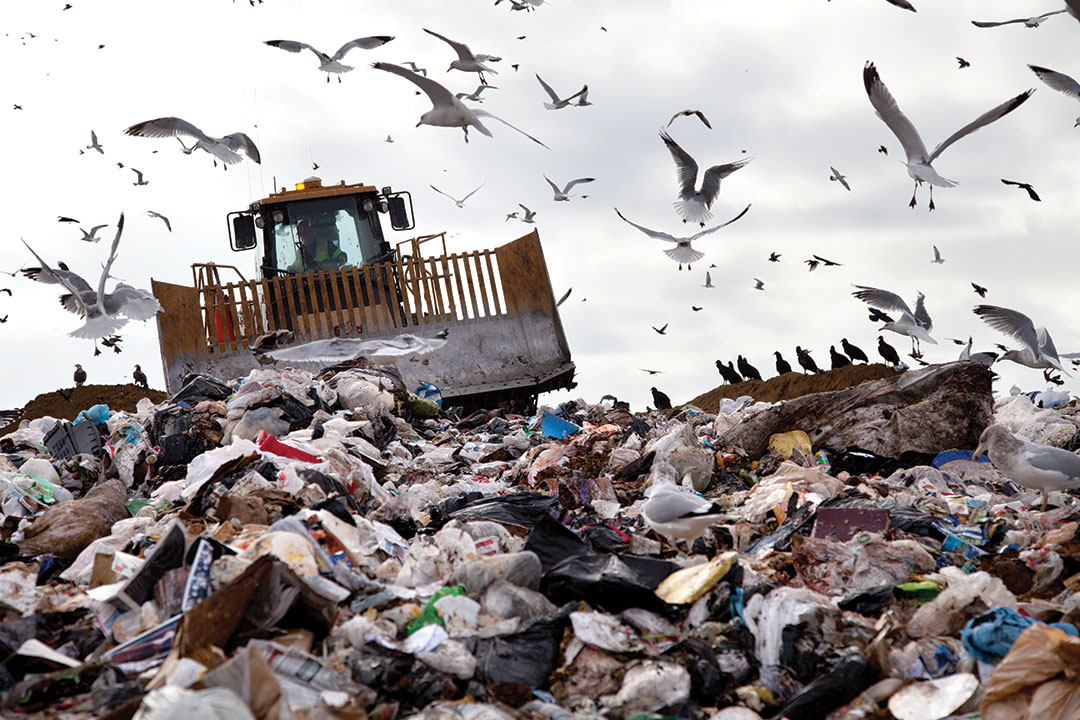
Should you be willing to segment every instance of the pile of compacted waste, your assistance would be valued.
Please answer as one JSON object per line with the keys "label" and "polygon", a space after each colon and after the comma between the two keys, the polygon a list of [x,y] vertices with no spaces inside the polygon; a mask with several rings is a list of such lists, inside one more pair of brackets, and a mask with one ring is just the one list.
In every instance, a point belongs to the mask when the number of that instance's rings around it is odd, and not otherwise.
{"label": "pile of compacted waste", "polygon": [[[1050,490],[1045,511],[1039,490],[1018,485],[972,454],[985,427],[996,422],[1029,441],[1071,449],[1078,441],[1076,408],[1063,393],[1015,394],[994,401],[988,369],[973,363],[953,363],[771,405],[743,398],[714,407],[631,413],[624,403],[573,401],[526,416],[450,408],[431,386],[412,390],[376,368],[323,372],[261,369],[229,383],[197,374],[159,406],[143,400],[134,414],[91,406],[73,423],[43,417],[0,439],[0,712],[5,717],[89,718],[538,720],[687,718],[701,720],[900,718],[1070,719],[1080,718],[1080,593],[1080,504],[1065,490]],[[683,504],[707,520],[686,525],[668,514]]]}

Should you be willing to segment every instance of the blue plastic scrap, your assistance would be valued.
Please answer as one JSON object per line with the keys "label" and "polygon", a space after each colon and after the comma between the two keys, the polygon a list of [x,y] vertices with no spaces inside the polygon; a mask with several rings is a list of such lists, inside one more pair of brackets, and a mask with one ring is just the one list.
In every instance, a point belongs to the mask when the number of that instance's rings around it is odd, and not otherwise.
{"label": "blue plastic scrap", "polygon": [[541,422],[541,430],[544,436],[551,439],[560,439],[576,433],[580,431],[581,427],[573,423],[558,417],[549,413],[545,413]]}
{"label": "blue plastic scrap", "polygon": [[[963,460],[972,461],[973,450],[952,449],[939,452],[931,462],[931,466],[937,469],[950,462],[958,460]],[[984,454],[979,458],[977,462],[990,463]]]}
{"label": "blue plastic scrap", "polygon": [[[1021,633],[1038,622],[1008,607],[998,607],[968,621],[961,633],[961,640],[964,647],[974,659],[990,664],[995,664],[1006,656]],[[1057,628],[1072,636],[1080,636],[1080,632],[1073,625],[1065,623],[1054,623],[1050,626]]]}

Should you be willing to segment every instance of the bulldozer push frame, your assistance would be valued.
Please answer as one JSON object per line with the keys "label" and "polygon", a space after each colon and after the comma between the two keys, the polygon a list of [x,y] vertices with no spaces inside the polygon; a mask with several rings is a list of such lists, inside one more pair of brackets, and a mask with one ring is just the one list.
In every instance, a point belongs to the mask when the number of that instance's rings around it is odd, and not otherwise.
{"label": "bulldozer push frame", "polygon": [[[448,329],[448,343],[435,353],[398,360],[397,368],[408,389],[427,381],[440,389],[445,403],[470,408],[498,406],[522,412],[534,411],[538,393],[573,387],[574,368],[557,308],[537,231],[492,249],[447,253],[445,233],[413,237],[393,247],[384,239],[379,215],[388,215],[394,231],[413,230],[410,195],[361,184],[323,186],[319,178],[309,178],[292,190],[281,189],[243,211],[230,213],[230,244],[234,251],[249,251],[261,246],[263,253],[257,279],[247,279],[235,265],[193,263],[191,287],[152,280],[152,289],[164,310],[157,317],[164,374],[169,393],[177,392],[188,373],[199,372],[227,379],[244,376],[259,365],[250,349],[260,335],[288,328],[298,343],[337,337],[387,338],[406,333],[428,338]],[[296,232],[310,219],[323,222],[348,251],[338,267],[310,267]],[[423,255],[425,250],[436,245],[442,254]]]}

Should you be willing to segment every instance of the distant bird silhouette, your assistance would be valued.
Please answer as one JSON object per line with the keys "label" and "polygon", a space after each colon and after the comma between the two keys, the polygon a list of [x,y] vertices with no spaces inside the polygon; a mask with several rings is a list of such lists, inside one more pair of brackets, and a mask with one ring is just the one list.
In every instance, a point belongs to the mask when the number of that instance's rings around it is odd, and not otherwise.
{"label": "distant bird silhouette", "polygon": [[73,377],[76,387],[81,387],[86,382],[87,374],[80,364],[75,364],[75,369]]}
{"label": "distant bird silhouette", "polygon": [[[1029,65],[1029,67],[1043,82],[1053,89],[1063,93],[1075,99],[1080,100],[1080,82],[1066,74],[1042,67]],[[1080,117],[1078,117],[1074,123],[1074,127],[1080,126]]]}
{"label": "distant bird silhouette", "polygon": [[878,152],[887,156],[888,154],[888,150],[885,145],[880,145],[878,149]]}
{"label": "distant bird silhouette", "polygon": [[159,213],[152,210],[147,210],[145,214],[149,215],[152,217],[162,220],[166,227],[169,232],[172,232],[171,227],[171,223],[169,219],[165,216]]}
{"label": "distant bird silhouette", "polygon": [[776,369],[778,374],[782,375],[786,373],[792,372],[792,368],[788,362],[782,358],[780,351],[773,351],[776,359]]}
{"label": "distant bird silhouette", "polygon": [[707,271],[706,275],[706,279],[704,284],[702,287],[708,288],[712,289],[716,287],[711,280],[711,274]]}
{"label": "distant bird silhouette", "polygon": [[79,228],[83,235],[80,239],[87,242],[98,242],[101,238],[97,236],[97,231],[109,226],[106,224],[95,226],[88,232],[84,228]]}
{"label": "distant bird silhouette", "polygon": [[734,368],[730,360],[727,365],[723,364],[720,360],[716,360],[716,367],[724,379],[730,384],[734,384],[743,382],[743,378]]}
{"label": "distant bird silhouette", "polygon": [[80,224],[80,221],[66,216],[58,216],[58,222],[64,222],[69,223]]}
{"label": "distant bird silhouette", "polygon": [[936,245],[933,247],[934,257],[931,262],[934,264],[941,264],[945,262],[940,253]]}
{"label": "distant bird silhouette", "polygon": [[143,173],[139,170],[134,168],[130,168],[136,173],[137,177],[137,181],[132,184],[138,186],[143,185],[149,185],[148,181],[144,181]]}
{"label": "distant bird silhouette", "polygon": [[737,367],[742,376],[747,379],[760,380],[762,379],[759,371],[746,360],[742,355],[738,355],[737,362]]}
{"label": "distant bird silhouette", "polygon": [[654,405],[657,410],[671,409],[672,405],[668,396],[653,386],[651,390]]}
{"label": "distant bird silhouette", "polygon": [[973,282],[970,282],[973,288],[975,293],[981,297],[985,298],[987,292],[987,288],[979,285]]}
{"label": "distant bird silhouette", "polygon": [[92,149],[97,151],[101,154],[104,154],[103,147],[99,143],[95,132],[92,129],[91,134],[91,144],[86,146],[86,149]]}
{"label": "distant bird silhouette", "polygon": [[876,308],[869,308],[869,319],[873,322],[885,322],[887,323],[894,322],[893,318],[887,314]]}
{"label": "distant bird silhouette", "polygon": [[760,290],[764,290],[764,282],[761,280],[757,278],[753,278],[755,282],[755,287],[754,289]]}
{"label": "distant bird silhouette", "polygon": [[808,350],[805,350],[798,346],[796,346],[797,359],[799,364],[807,372],[822,373],[810,355]]}
{"label": "distant bird silhouette", "polygon": [[1001,182],[1005,184],[1019,187],[1025,189],[1032,201],[1041,202],[1041,198],[1030,184],[1002,179]]}
{"label": "distant bird silhouette", "polygon": [[678,118],[682,116],[697,116],[700,120],[707,128],[712,129],[712,126],[704,114],[699,110],[694,110],[686,109],[688,110],[683,110],[673,115],[666,127],[670,127],[673,122]]}
{"label": "distant bird silhouette", "polygon": [[868,358],[864,351],[850,343],[846,338],[842,338],[841,343],[843,349],[852,362],[859,360],[866,362],[868,362]]}
{"label": "distant bird silhouette", "polygon": [[847,181],[846,177],[833,167],[830,166],[831,173],[830,178],[829,176],[830,181],[838,181],[843,187],[849,191],[852,191]]}
{"label": "distant bird silhouette", "polygon": [[703,308],[699,306],[694,306],[692,305],[691,307],[692,311],[697,312],[702,310]]}
{"label": "distant bird silhouette", "polygon": [[572,291],[572,286],[566,292],[556,303],[556,307],[560,306],[567,300],[570,295]]}
{"label": "distant bird silhouette", "polygon": [[779,262],[779,260],[782,255],[779,253],[771,252],[768,260],[771,262]]}
{"label": "distant bird silhouette", "polygon": [[640,369],[650,375],[660,374],[662,371],[641,368],[643,369]]}
{"label": "distant bird silhouette", "polygon": [[956,60],[958,61],[959,69],[963,69],[969,67],[970,67],[971,63],[962,57],[956,56]]}
{"label": "distant bird silhouette", "polygon": [[674,204],[676,211],[685,222],[697,222],[702,228],[712,216],[710,209],[720,190],[722,180],[741,168],[754,158],[746,158],[724,164],[711,166],[704,172],[700,188],[695,187],[699,169],[697,162],[662,129],[659,134],[668,149],[677,167],[677,177],[679,188],[679,198]]}
{"label": "distant bird silhouette", "polygon": [[148,389],[148,380],[144,372],[143,372],[138,364],[136,364],[132,376],[135,384]]}
{"label": "distant bird silhouette", "polygon": [[817,255],[813,255],[812,258],[824,264],[825,267],[835,266],[842,266],[842,264],[834,261],[832,261]]}
{"label": "distant bird silhouette", "polygon": [[831,368],[835,370],[846,366],[851,365],[851,360],[846,356],[836,351],[835,346],[830,346]]}
{"label": "distant bird silhouette", "polygon": [[661,335],[665,335],[669,323],[665,323],[662,327],[658,328],[652,325],[652,329]]}
{"label": "distant bird silhouette", "polygon": [[803,262],[808,265],[810,272],[815,271],[820,264],[818,260],[813,259],[809,259]]}
{"label": "distant bird silhouette", "polygon": [[900,361],[896,349],[887,343],[882,336],[879,336],[877,349],[882,358],[888,363],[893,366],[899,365]]}
{"label": "distant bird silhouette", "polygon": [[997,27],[1010,24],[1023,24],[1028,28],[1037,28],[1047,18],[1054,15],[1066,12],[1066,9],[1060,9],[1036,16],[1024,18],[1012,19],[1004,21],[971,21],[974,26],[982,28],[986,28]]}

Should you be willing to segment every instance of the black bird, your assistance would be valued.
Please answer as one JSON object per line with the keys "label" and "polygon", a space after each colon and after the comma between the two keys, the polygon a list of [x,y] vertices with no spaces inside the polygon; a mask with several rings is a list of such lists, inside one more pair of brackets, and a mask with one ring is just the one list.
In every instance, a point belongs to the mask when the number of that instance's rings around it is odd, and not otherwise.
{"label": "black bird", "polygon": [[958,61],[959,67],[958,69],[962,69],[970,67],[971,63],[965,59],[961,57],[957,56],[956,59]]}
{"label": "black bird", "polygon": [[809,259],[803,262],[809,266],[809,272],[815,271],[820,263],[820,262],[814,259]]}
{"label": "black bird", "polygon": [[776,369],[778,374],[782,375],[793,371],[789,363],[783,359],[779,351],[773,351],[776,358]]}
{"label": "black bird", "polygon": [[869,319],[874,322],[887,322],[885,323],[893,322],[893,319],[887,314],[876,308],[871,307],[869,310]]}
{"label": "black bird", "polygon": [[781,253],[771,252],[768,260],[771,262],[779,262],[781,255]]}
{"label": "black bird", "polygon": [[668,326],[668,323],[665,323],[662,327],[658,328],[652,325],[652,329],[659,334],[662,335],[666,334],[666,330]]}
{"label": "black bird", "polygon": [[58,222],[64,222],[71,223],[80,224],[78,220],[69,217],[63,216],[58,216]]}
{"label": "black bird", "polygon": [[132,376],[135,384],[148,389],[148,380],[144,372],[143,372],[138,364],[136,364]]}
{"label": "black bird", "polygon": [[715,363],[719,372],[725,381],[730,384],[734,384],[742,382],[742,377],[738,375],[739,374],[723,364],[720,360],[716,360]]}
{"label": "black bird", "polygon": [[831,369],[836,369],[850,365],[851,365],[851,360],[846,356],[836,351],[834,346],[830,346]]}
{"label": "black bird", "polygon": [[887,156],[888,154],[888,150],[885,145],[880,145],[878,149],[878,152],[883,154]]}
{"label": "black bird", "polygon": [[5,292],[10,296],[12,295],[12,291],[8,288],[0,288],[0,293],[4,293]]}
{"label": "black bird", "polygon": [[0,323],[6,323],[8,320],[9,315],[6,315],[1,318],[0,319]]}
{"label": "black bird", "polygon": [[691,308],[693,312],[694,311],[697,312],[702,310],[704,308],[697,306],[693,306],[692,304]]}
{"label": "black bird", "polygon": [[[114,353],[119,353],[123,351],[119,344],[122,342],[122,337],[118,335],[111,335],[106,337],[101,338],[101,344],[114,350]],[[98,354],[96,351],[95,355]]]}
{"label": "black bird", "polygon": [[851,360],[853,362],[859,360],[866,362],[868,362],[868,358],[864,352],[859,348],[848,342],[846,338],[842,338],[841,344],[844,351]]}
{"label": "black bird", "polygon": [[797,359],[799,363],[804,369],[807,372],[822,373],[810,355],[808,350],[805,350],[798,346],[796,346]]}
{"label": "black bird", "polygon": [[740,375],[733,362],[729,360],[726,366],[729,376],[737,383],[744,382],[745,378]]}
{"label": "black bird", "polygon": [[988,289],[973,282],[971,284],[973,288],[975,293],[976,293],[981,297],[985,298],[987,290]]}
{"label": "black bird", "polygon": [[762,379],[758,370],[747,361],[743,356],[739,355],[737,359],[737,363],[738,369],[744,378],[758,380]]}
{"label": "black bird", "polygon": [[661,410],[672,408],[671,402],[668,396],[653,386],[651,389],[654,404],[656,409]]}
{"label": "black bird", "polygon": [[842,264],[834,261],[829,260],[817,255],[811,256],[816,260],[822,263],[827,267],[832,266],[842,266]]}
{"label": "black bird", "polygon": [[75,370],[73,376],[74,381],[77,387],[82,386],[85,382],[87,378],[87,374],[80,364],[75,364]]}
{"label": "black bird", "polygon": [[1007,185],[1017,186],[1026,190],[1031,200],[1038,202],[1042,202],[1039,196],[1030,184],[1002,179],[1001,182]]}
{"label": "black bird", "polygon": [[889,364],[894,366],[900,363],[899,357],[896,349],[887,343],[882,336],[879,336],[878,345],[878,351],[882,358]]}

